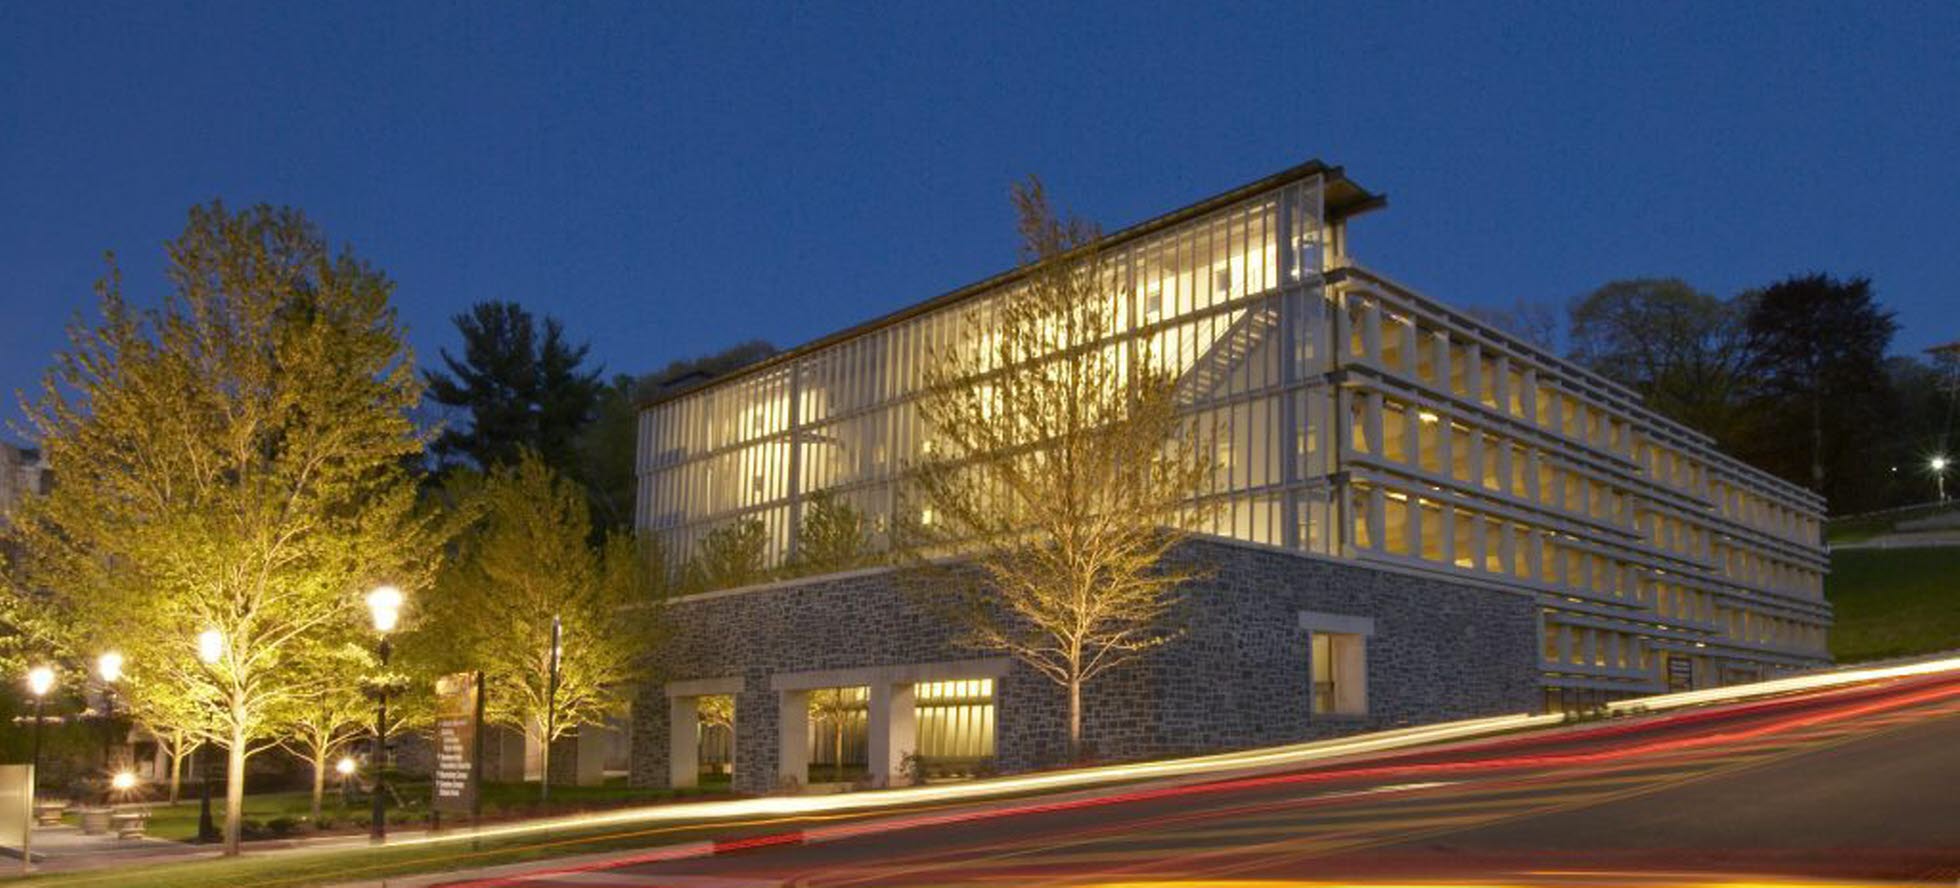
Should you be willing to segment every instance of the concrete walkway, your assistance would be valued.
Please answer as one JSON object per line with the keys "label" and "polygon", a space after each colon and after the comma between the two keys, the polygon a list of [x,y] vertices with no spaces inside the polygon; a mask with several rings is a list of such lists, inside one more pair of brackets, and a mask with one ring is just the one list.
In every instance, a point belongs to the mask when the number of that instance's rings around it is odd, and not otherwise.
{"label": "concrete walkway", "polygon": [[[161,862],[173,862],[218,856],[216,846],[200,846],[154,838],[118,839],[113,834],[87,835],[77,826],[63,825],[52,827],[35,827],[31,839],[32,873],[72,872],[109,867],[137,866]],[[17,851],[6,864],[0,864],[0,871],[10,866],[18,873]]]}

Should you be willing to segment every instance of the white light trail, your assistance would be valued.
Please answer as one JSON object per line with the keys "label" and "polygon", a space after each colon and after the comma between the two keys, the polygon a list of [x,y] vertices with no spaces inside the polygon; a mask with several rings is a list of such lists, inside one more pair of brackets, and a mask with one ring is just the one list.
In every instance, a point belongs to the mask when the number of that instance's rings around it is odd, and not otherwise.
{"label": "white light trail", "polygon": [[[428,845],[613,826],[642,826],[669,823],[698,823],[747,818],[867,812],[929,803],[976,802],[1041,792],[1091,788],[1141,780],[1187,778],[1207,779],[1222,773],[1323,763],[1345,757],[1483,737],[1564,723],[1564,716],[1517,714],[1378,732],[1366,735],[1180,759],[1094,767],[939,786],[925,786],[817,796],[782,796],[648,806],[489,826],[434,835],[406,836],[387,842],[389,846]],[[1640,709],[1658,711],[1884,680],[1960,670],[1960,657],[1931,661],[1817,674],[1611,703],[1607,708],[1620,713]]]}

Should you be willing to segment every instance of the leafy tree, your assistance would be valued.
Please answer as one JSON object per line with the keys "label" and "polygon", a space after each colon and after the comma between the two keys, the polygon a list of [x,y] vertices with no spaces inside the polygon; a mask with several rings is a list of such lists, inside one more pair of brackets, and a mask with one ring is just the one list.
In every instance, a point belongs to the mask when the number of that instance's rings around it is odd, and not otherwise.
{"label": "leafy tree", "polygon": [[812,494],[804,501],[802,522],[798,530],[798,570],[807,573],[821,573],[845,570],[865,565],[871,561],[871,544],[864,516],[849,503],[836,497],[831,491],[823,490]]}
{"label": "leafy tree", "polygon": [[460,360],[445,349],[440,354],[447,371],[426,371],[430,396],[442,405],[467,411],[470,421],[467,429],[447,428],[434,442],[432,450],[450,466],[463,461],[484,469],[514,464],[524,449],[535,451],[552,470],[574,477],[581,475],[576,442],[582,429],[592,421],[604,387],[598,370],[580,369],[590,347],[566,342],[561,322],[547,316],[540,327],[530,312],[513,302],[479,302],[453,320],[465,343]]}
{"label": "leafy tree", "polygon": [[1744,441],[1750,433],[1749,349],[1744,324],[1747,303],[1731,303],[1697,290],[1677,278],[1644,278],[1609,282],[1573,305],[1570,314],[1571,358],[1641,394],[1649,408],[1710,435],[1727,448]]}
{"label": "leafy tree", "polygon": [[[658,638],[658,603],[647,554],[626,534],[612,533],[598,549],[589,544],[590,516],[578,486],[552,471],[538,455],[524,450],[514,465],[493,470],[468,499],[475,523],[461,539],[459,555],[443,577],[433,608],[443,636],[437,641],[456,654],[458,668],[481,668],[492,691],[485,701],[488,719],[520,729],[540,743],[547,775],[540,792],[548,798],[551,742],[622,711],[630,699],[630,685],[645,674],[648,656]],[[552,628],[555,619],[561,626],[556,691],[551,691]]]}
{"label": "leafy tree", "polygon": [[844,766],[843,755],[845,733],[856,711],[855,700],[848,688],[837,687],[813,690],[808,699],[808,711],[813,724],[830,726],[833,743],[833,781],[842,783]]}
{"label": "leafy tree", "polygon": [[1883,427],[1888,398],[1884,357],[1897,327],[1892,314],[1877,303],[1868,278],[1837,279],[1821,273],[1788,278],[1751,295],[1746,323],[1753,360],[1750,370],[1782,428],[1793,434],[1761,436],[1755,458],[1759,465],[1823,493],[1837,511],[1860,503],[1865,493],[1857,477],[1871,466],[1863,451],[1871,429]]}
{"label": "leafy tree", "polygon": [[372,705],[363,688],[365,680],[379,668],[378,660],[363,646],[349,643],[317,645],[306,659],[315,683],[290,699],[280,720],[283,745],[312,768],[310,811],[312,822],[319,823],[328,771],[352,742],[370,733]]}
{"label": "leafy tree", "polygon": [[1009,653],[1066,689],[1070,756],[1080,755],[1083,684],[1175,635],[1166,620],[1177,588],[1200,570],[1165,558],[1206,515],[1191,501],[1210,486],[1212,462],[1176,405],[1177,378],[1143,341],[1118,346],[1110,340],[1122,329],[1118,303],[1107,283],[1114,278],[1097,249],[1098,234],[1088,225],[1055,217],[1037,180],[1015,189],[1025,262],[1023,280],[992,303],[970,311],[963,341],[932,355],[920,407],[934,440],[915,477],[921,517],[905,528],[910,561],[948,550],[968,557],[985,580],[934,584],[959,590],[958,612],[972,644]]}
{"label": "leafy tree", "polygon": [[[177,685],[212,714],[211,730],[228,750],[227,854],[238,853],[246,760],[272,742],[277,713],[315,684],[295,656],[313,639],[363,619],[362,594],[380,581],[415,589],[441,550],[403,466],[423,446],[407,416],[422,394],[390,302],[391,282],[346,250],[335,254],[299,211],[260,206],[236,213],[216,204],[193,208],[185,232],[168,246],[170,291],[157,309],[140,312],[125,303],[114,267],[100,288],[101,323],[76,325],[28,414],[59,483],[18,515],[27,552],[24,587],[45,589],[77,651],[113,640],[149,680]],[[215,662],[201,662],[200,634],[212,633]]]}
{"label": "leafy tree", "polygon": [[770,343],[763,340],[750,340],[730,347],[719,352],[688,359],[674,360],[660,371],[642,378],[638,386],[637,399],[642,400],[658,396],[665,391],[728,373],[773,356],[778,350]]}
{"label": "leafy tree", "polygon": [[711,530],[698,543],[696,556],[687,568],[686,585],[689,591],[703,591],[744,586],[763,581],[768,575],[765,567],[768,541],[766,528],[762,521],[753,517],[746,517]]}
{"label": "leafy tree", "polygon": [[215,736],[216,711],[193,688],[177,685],[165,680],[146,680],[145,670],[127,670],[119,695],[119,702],[137,728],[154,739],[168,762],[168,800],[173,805],[179,800],[185,763]]}
{"label": "leafy tree", "polygon": [[1560,308],[1554,303],[1531,301],[1520,298],[1508,306],[1472,306],[1465,312],[1481,321],[1520,339],[1547,352],[1557,353],[1560,324]]}

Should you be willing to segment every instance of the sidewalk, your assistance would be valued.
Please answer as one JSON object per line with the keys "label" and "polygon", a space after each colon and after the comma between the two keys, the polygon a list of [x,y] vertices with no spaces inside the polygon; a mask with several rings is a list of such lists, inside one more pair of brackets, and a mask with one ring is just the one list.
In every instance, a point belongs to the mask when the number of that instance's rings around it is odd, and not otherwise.
{"label": "sidewalk", "polygon": [[[70,872],[109,867],[133,866],[156,862],[173,862],[218,856],[216,846],[200,846],[154,838],[118,839],[113,834],[87,835],[77,826],[63,825],[52,827],[34,827],[31,840],[31,850],[34,860],[31,871],[36,874]],[[17,854],[10,854],[10,859],[0,864],[0,871],[10,876],[18,872]]]}

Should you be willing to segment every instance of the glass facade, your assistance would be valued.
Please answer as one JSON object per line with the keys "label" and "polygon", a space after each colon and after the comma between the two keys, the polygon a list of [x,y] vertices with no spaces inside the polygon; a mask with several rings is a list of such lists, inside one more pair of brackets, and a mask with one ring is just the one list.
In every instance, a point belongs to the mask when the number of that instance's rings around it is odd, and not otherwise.
{"label": "glass facade", "polygon": [[[1646,411],[1630,392],[1350,263],[1345,219],[1327,212],[1328,178],[1315,172],[1112,235],[1103,248],[1121,321],[1114,345],[1139,340],[1180,379],[1182,404],[1209,436],[1217,462],[1213,534],[1233,540],[1486,581],[1536,597],[1542,614],[1541,656],[1547,687],[1613,694],[1658,691],[1666,653],[1702,658],[1699,675],[1726,675],[1743,666],[1765,673],[1821,662],[1830,612],[1821,595],[1820,499],[1718,454],[1706,438]],[[766,527],[772,564],[791,561],[803,501],[826,489],[866,514],[881,534],[898,504],[904,473],[930,446],[916,405],[932,350],[959,345],[969,312],[983,312],[1016,282],[1012,274],[647,406],[639,429],[639,526],[682,558],[715,526],[754,517]]]}

